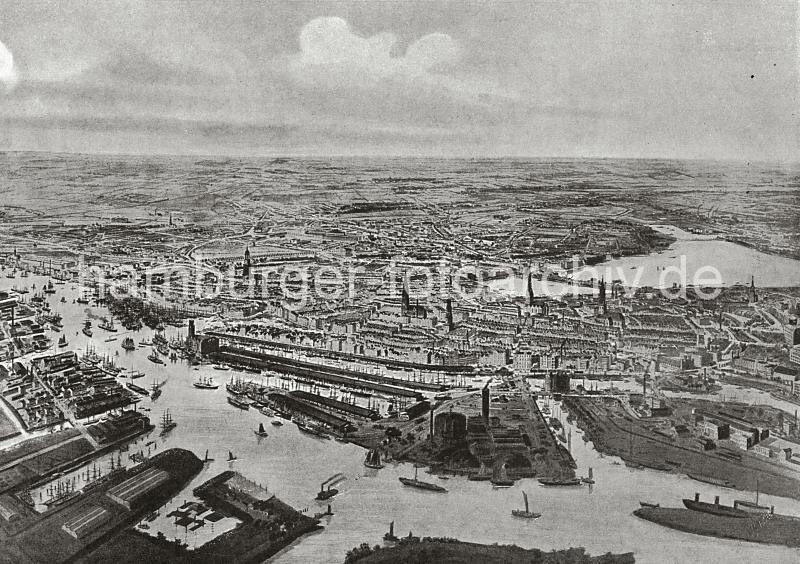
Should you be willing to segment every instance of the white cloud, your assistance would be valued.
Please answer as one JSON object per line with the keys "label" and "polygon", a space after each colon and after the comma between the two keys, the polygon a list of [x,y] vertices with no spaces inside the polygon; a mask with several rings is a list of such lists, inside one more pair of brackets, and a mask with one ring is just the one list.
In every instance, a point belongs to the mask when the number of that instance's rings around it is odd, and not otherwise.
{"label": "white cloud", "polygon": [[17,74],[12,53],[0,40],[0,82],[7,90],[11,90],[16,85],[17,79]]}
{"label": "white cloud", "polygon": [[346,21],[337,17],[321,17],[308,22],[303,28],[299,36],[300,52],[291,61],[290,68],[294,77],[301,82],[316,87],[369,89],[390,85],[403,89],[406,95],[413,95],[415,90],[423,89],[427,91],[439,89],[463,100],[479,101],[479,97],[498,93],[494,85],[479,80],[458,78],[452,71],[461,58],[461,47],[453,38],[444,33],[434,33],[423,36],[410,44],[404,53],[396,54],[398,39],[394,34],[386,32],[367,37],[362,37],[353,32]]}

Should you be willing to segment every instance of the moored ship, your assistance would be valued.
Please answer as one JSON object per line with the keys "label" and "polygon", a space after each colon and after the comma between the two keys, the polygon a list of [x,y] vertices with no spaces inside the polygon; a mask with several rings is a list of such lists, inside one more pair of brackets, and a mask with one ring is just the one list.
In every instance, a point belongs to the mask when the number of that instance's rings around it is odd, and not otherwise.
{"label": "moored ship", "polygon": [[580,486],[582,481],[578,478],[568,478],[564,479],[558,478],[539,478],[538,480],[541,485],[555,487]]}
{"label": "moored ship", "polygon": [[687,474],[688,477],[697,481],[698,481],[721,487],[730,488],[735,488],[735,484],[727,480],[701,474]]}
{"label": "moored ship", "polygon": [[370,449],[367,454],[363,464],[365,467],[375,469],[380,469],[385,466],[381,463],[380,452],[378,449]]}
{"label": "moored ship", "polygon": [[415,471],[414,478],[398,477],[399,481],[404,485],[420,489],[423,489],[431,491],[446,493],[448,491],[442,487],[432,483],[422,481],[417,478],[419,468],[415,467]]}
{"label": "moored ship", "polygon": [[235,407],[244,410],[249,410],[250,405],[247,401],[237,397],[232,396],[228,396],[227,400],[229,404],[233,405]]}

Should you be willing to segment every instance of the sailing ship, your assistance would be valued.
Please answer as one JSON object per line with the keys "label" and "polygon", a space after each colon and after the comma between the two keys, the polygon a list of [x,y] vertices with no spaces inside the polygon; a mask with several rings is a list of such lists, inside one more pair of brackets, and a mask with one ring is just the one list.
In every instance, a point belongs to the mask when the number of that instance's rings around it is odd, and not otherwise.
{"label": "sailing ship", "polygon": [[219,386],[212,378],[208,377],[201,377],[199,380],[193,383],[193,386],[200,389],[217,389]]}
{"label": "sailing ship", "polygon": [[58,341],[58,347],[61,348],[68,346],[68,342],[65,335],[62,334]]}
{"label": "sailing ship", "polygon": [[87,319],[84,324],[84,328],[83,326],[82,331],[87,337],[92,337],[91,320]]}
{"label": "sailing ship", "polygon": [[208,455],[209,453],[208,449],[206,449],[205,454],[203,461],[204,464],[209,463],[214,461],[214,459],[209,457]]}
{"label": "sailing ship", "polygon": [[157,364],[165,364],[163,360],[159,357],[158,353],[154,350],[147,356],[148,360]]}
{"label": "sailing ship", "polygon": [[155,400],[162,394],[161,385],[157,384],[155,380],[151,386],[151,390],[150,394],[151,400]]}
{"label": "sailing ship", "polygon": [[446,488],[431,483],[422,481],[418,479],[418,469],[415,465],[415,471],[414,478],[398,477],[399,481],[404,485],[421,489],[438,492],[447,492]]}
{"label": "sailing ship", "polygon": [[49,280],[47,284],[43,289],[44,293],[49,294],[53,294],[57,291],[56,290],[53,284],[52,280]]}
{"label": "sailing ship", "polygon": [[166,410],[163,415],[161,425],[162,430],[161,431],[161,436],[167,433],[176,427],[177,423],[173,420],[169,411],[170,410]]}
{"label": "sailing ship", "polygon": [[239,398],[238,397],[228,396],[227,400],[229,404],[233,405],[233,406],[243,410],[249,410],[250,405],[247,401]]}
{"label": "sailing ship", "polygon": [[228,462],[232,462],[238,459],[231,451],[229,451],[228,456]]}
{"label": "sailing ship", "polygon": [[584,483],[588,484],[592,484],[596,483],[593,477],[593,469],[590,467],[588,470],[588,476],[586,477],[582,477],[581,480]]}
{"label": "sailing ship", "polygon": [[394,521],[392,521],[389,526],[389,530],[388,532],[384,534],[384,540],[390,542],[396,542],[399,540],[397,536],[395,536],[394,531]]}
{"label": "sailing ship", "polygon": [[492,477],[491,482],[494,487],[510,487],[514,485],[514,481],[508,478],[506,470],[505,464],[502,464],[496,472],[494,472]]}
{"label": "sailing ship", "polygon": [[540,517],[542,515],[540,513],[532,512],[530,511],[528,498],[527,493],[523,490],[523,497],[525,510],[517,509],[512,510],[512,515],[516,517],[524,518],[529,519],[535,519]]}
{"label": "sailing ship", "polygon": [[257,431],[254,431],[257,436],[262,437],[267,437],[268,435],[264,428],[263,423],[259,423],[259,427]]}
{"label": "sailing ship", "polygon": [[135,350],[136,349],[136,345],[132,337],[128,336],[123,341],[121,345],[122,348],[129,351],[131,350]]}
{"label": "sailing ship", "polygon": [[370,449],[367,453],[366,457],[363,463],[365,467],[375,469],[380,469],[385,466],[381,463],[380,452],[378,449]]}

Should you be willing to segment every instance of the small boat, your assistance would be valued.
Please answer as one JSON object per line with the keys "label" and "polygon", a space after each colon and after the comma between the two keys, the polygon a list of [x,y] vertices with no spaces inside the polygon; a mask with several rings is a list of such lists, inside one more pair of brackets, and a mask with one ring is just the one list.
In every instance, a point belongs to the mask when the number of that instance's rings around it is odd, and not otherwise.
{"label": "small boat", "polygon": [[370,449],[367,453],[366,457],[363,463],[365,467],[373,469],[380,469],[385,467],[381,462],[380,451],[377,449]]}
{"label": "small boat", "polygon": [[228,462],[232,462],[238,459],[236,456],[235,457],[231,451],[229,451],[228,456]]}
{"label": "small boat", "polygon": [[209,463],[214,461],[214,459],[213,458],[209,458],[208,453],[209,453],[208,449],[206,449],[205,454],[203,461],[204,464]]}
{"label": "small boat", "polygon": [[254,431],[257,436],[262,437],[267,437],[268,435],[264,428],[263,423],[259,423],[259,427],[257,431]]}
{"label": "small boat", "polygon": [[594,478],[593,477],[593,470],[590,466],[589,471],[589,472],[587,477],[582,477],[581,480],[583,483],[590,484],[594,484],[595,482]]}
{"label": "small boat", "polygon": [[274,419],[276,420],[272,420],[271,423],[274,426],[282,426],[283,424],[280,420]]}
{"label": "small boat", "polygon": [[217,365],[213,365],[213,369],[221,371],[227,371],[231,368],[223,364],[215,364]]}
{"label": "small boat", "polygon": [[201,377],[199,380],[193,383],[193,386],[200,389],[217,389],[219,386],[212,378],[208,377]]}
{"label": "small boat", "polygon": [[562,487],[573,486],[581,486],[581,480],[577,478],[560,479],[552,478],[539,478],[538,480],[541,485],[546,486],[558,486]]}
{"label": "small boat", "polygon": [[727,480],[701,474],[687,474],[688,477],[694,480],[722,487],[729,488],[735,488],[735,484]]}
{"label": "small boat", "polygon": [[90,320],[86,320],[82,329],[82,331],[86,336],[91,337],[92,337],[91,321]]}
{"label": "small boat", "polygon": [[661,506],[657,503],[653,503],[642,501],[640,501],[640,506],[644,508],[657,508]]}
{"label": "small boat", "polygon": [[523,491],[523,497],[525,510],[517,509],[512,510],[512,515],[516,517],[528,519],[535,519],[540,517],[542,515],[540,513],[530,512],[529,505],[527,493]]}
{"label": "small boat", "polygon": [[65,335],[62,334],[58,342],[58,347],[61,348],[68,346],[68,342]]}
{"label": "small boat", "polygon": [[156,400],[162,394],[161,385],[157,384],[153,381],[150,394],[151,400]]}
{"label": "small boat", "polygon": [[227,400],[229,404],[230,404],[237,408],[244,410],[248,410],[250,406],[248,402],[237,397],[228,396]]}
{"label": "small boat", "polygon": [[415,467],[415,471],[414,478],[398,477],[399,481],[404,485],[421,489],[438,492],[446,493],[448,491],[446,489],[440,486],[428,482],[420,481],[417,476],[419,468]]}

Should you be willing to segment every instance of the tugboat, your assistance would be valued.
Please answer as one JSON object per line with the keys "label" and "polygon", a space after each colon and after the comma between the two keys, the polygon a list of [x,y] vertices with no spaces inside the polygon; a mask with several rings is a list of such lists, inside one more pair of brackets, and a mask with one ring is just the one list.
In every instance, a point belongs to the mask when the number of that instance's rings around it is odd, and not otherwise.
{"label": "tugboat", "polygon": [[122,348],[129,351],[137,349],[134,340],[129,336],[124,339],[121,345]]}
{"label": "tugboat", "polygon": [[154,350],[146,357],[152,362],[156,363],[157,364],[165,364],[163,360],[159,357],[158,353]]}
{"label": "tugboat", "polygon": [[257,431],[254,431],[257,436],[262,437],[267,437],[268,435],[264,428],[263,423],[259,423],[259,427]]}
{"label": "tugboat", "polygon": [[523,491],[523,497],[525,508],[524,510],[518,509],[512,510],[512,516],[528,519],[535,519],[540,517],[542,515],[539,513],[531,512],[529,509],[529,505],[527,493]]}
{"label": "tugboat", "polygon": [[88,337],[92,337],[91,321],[87,319],[85,322],[84,326],[82,329],[83,334],[87,336]]}
{"label": "tugboat", "polygon": [[444,488],[435,484],[430,483],[419,480],[417,476],[418,474],[418,469],[415,465],[415,471],[414,478],[398,477],[399,481],[404,485],[421,489],[438,492],[446,492],[448,491]]}
{"label": "tugboat", "polygon": [[162,393],[161,386],[153,381],[150,394],[151,400],[156,400]]}
{"label": "tugboat", "polygon": [[110,319],[102,318],[100,324],[99,322],[98,327],[107,331],[112,332],[116,332],[117,330],[113,323],[113,318]]}
{"label": "tugboat", "polygon": [[193,386],[200,389],[217,389],[219,386],[212,378],[208,377],[201,377],[199,380],[193,383]]}
{"label": "tugboat", "polygon": [[172,418],[168,409],[163,415],[161,425],[162,429],[160,434],[163,435],[169,432],[175,428],[177,424]]}
{"label": "tugboat", "polygon": [[58,342],[58,347],[61,348],[68,346],[68,342],[65,335],[62,334]]}
{"label": "tugboat", "polygon": [[380,451],[377,449],[370,449],[367,454],[363,464],[366,468],[379,469],[384,468],[384,464],[381,464]]}

